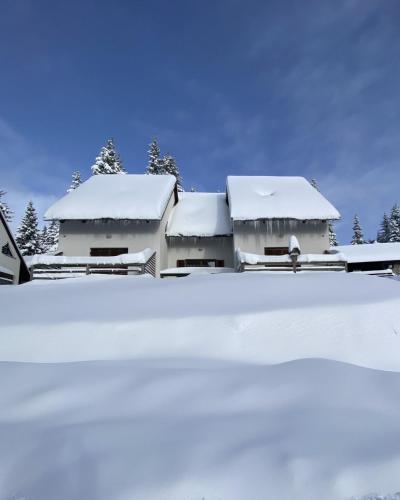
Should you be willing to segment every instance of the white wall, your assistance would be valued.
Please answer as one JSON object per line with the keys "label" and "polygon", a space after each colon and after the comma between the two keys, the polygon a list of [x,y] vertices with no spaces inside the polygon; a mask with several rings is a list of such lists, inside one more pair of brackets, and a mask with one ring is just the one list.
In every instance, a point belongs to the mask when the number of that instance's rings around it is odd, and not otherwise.
{"label": "white wall", "polygon": [[169,215],[174,203],[174,197],[173,192],[161,221],[137,221],[133,220],[123,221],[110,220],[86,221],[87,222],[70,220],[60,223],[60,233],[58,251],[68,256],[90,256],[90,248],[128,248],[129,253],[139,252],[146,248],[151,248],[157,252],[156,263],[156,275],[159,276],[159,270],[167,266],[167,256],[165,236],[165,229]]}
{"label": "white wall", "polygon": [[[20,268],[20,261],[18,256],[4,226],[0,220],[0,266],[10,270],[14,275],[14,283],[18,284],[19,280]],[[11,252],[14,257],[10,257],[3,254],[1,250],[3,246],[9,242]]]}
{"label": "white wall", "polygon": [[276,220],[256,221],[234,221],[234,245],[235,249],[240,249],[241,251],[264,255],[264,247],[288,247],[290,235],[295,235],[299,241],[302,253],[322,253],[329,248],[329,230],[327,221],[299,221],[291,219],[292,220]]}
{"label": "white wall", "polygon": [[185,237],[168,237],[168,267],[171,268],[177,267],[177,260],[186,259],[213,259],[224,260],[224,267],[233,267],[233,237],[207,237],[203,238]]}

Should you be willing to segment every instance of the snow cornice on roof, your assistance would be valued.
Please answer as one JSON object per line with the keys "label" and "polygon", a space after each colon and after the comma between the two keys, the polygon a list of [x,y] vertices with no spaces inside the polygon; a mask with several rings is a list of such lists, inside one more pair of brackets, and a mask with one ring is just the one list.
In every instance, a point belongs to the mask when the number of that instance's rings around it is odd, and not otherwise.
{"label": "snow cornice on roof", "polygon": [[275,176],[227,176],[227,193],[230,209],[231,218],[235,221],[250,221],[274,219],[317,220],[331,220],[340,219],[340,215],[333,205],[303,177]]}

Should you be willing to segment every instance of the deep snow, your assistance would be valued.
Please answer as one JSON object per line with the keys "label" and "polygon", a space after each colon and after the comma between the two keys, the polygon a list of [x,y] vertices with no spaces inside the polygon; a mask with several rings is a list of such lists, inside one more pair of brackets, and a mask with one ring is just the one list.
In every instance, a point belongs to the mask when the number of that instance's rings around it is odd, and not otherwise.
{"label": "deep snow", "polygon": [[284,500],[346,500],[350,498],[380,498],[369,493],[393,494],[400,489],[400,287],[397,281],[370,276],[339,273],[272,274],[260,273],[202,276],[165,280],[137,277],[88,277],[51,283],[35,282],[18,287],[0,287],[0,377],[0,499],[49,500],[255,500],[269,498]]}

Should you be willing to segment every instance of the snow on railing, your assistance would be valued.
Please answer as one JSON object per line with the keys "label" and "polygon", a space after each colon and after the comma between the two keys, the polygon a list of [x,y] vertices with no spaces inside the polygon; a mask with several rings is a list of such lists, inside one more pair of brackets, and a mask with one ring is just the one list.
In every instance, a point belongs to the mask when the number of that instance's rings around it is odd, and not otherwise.
{"label": "snow on railing", "polygon": [[110,257],[104,256],[69,256],[35,255],[28,260],[28,265],[34,278],[43,278],[50,279],[87,274],[150,274],[155,276],[155,258],[156,252],[149,248],[140,252],[124,254]]}

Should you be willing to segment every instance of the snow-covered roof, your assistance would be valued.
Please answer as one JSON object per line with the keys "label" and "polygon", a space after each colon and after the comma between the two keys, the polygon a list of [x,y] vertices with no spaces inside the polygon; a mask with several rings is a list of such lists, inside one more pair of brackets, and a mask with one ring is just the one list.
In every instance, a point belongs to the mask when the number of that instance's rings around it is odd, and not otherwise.
{"label": "snow-covered roof", "polygon": [[171,175],[94,175],[76,189],[66,195],[51,206],[45,214],[45,219],[98,219],[107,218],[114,219],[157,220],[161,219],[175,185],[176,179]]}
{"label": "snow-covered roof", "polygon": [[332,253],[340,252],[340,253],[344,254],[348,263],[376,262],[383,261],[400,261],[400,243],[372,243],[374,244],[350,245],[338,246],[330,248]]}
{"label": "snow-covered roof", "polygon": [[339,219],[340,215],[333,205],[303,177],[267,176],[227,176],[227,190],[232,220],[284,219],[312,220],[319,219]]}
{"label": "snow-covered roof", "polygon": [[226,195],[221,193],[179,193],[179,201],[171,213],[167,229],[167,236],[193,236],[202,237],[224,235],[228,235],[232,234],[232,225],[229,214],[229,209],[226,200]]}

